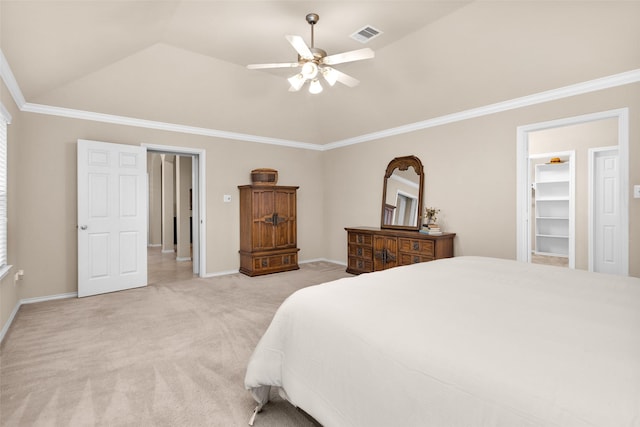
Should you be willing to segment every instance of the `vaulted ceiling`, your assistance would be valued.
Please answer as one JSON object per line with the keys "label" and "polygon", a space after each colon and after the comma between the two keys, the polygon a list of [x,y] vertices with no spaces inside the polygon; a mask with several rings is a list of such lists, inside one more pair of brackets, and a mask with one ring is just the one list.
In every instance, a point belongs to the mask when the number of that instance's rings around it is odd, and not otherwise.
{"label": "vaulted ceiling", "polygon": [[[639,66],[636,44],[638,1],[571,2],[403,1],[200,1],[184,0],[162,1],[24,1],[0,0],[0,45],[27,102],[289,140],[323,144],[628,70]],[[294,62],[297,54],[283,37],[288,34],[300,35],[310,44],[310,30],[304,16],[311,11],[321,15],[315,30],[315,44],[332,54],[370,46],[376,53],[376,58],[335,67],[362,81],[355,89],[338,84],[315,96],[305,91],[289,92],[286,78],[293,74],[292,69],[246,70],[247,63]],[[364,46],[349,36],[367,24],[384,32]]]}

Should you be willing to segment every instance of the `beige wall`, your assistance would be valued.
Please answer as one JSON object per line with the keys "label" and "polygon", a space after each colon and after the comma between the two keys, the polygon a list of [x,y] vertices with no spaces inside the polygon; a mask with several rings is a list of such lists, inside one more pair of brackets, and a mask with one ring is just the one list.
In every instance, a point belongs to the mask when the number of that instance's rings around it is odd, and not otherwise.
{"label": "beige wall", "polygon": [[[346,226],[377,226],[379,222],[383,175],[387,164],[394,156],[417,155],[424,164],[425,174],[424,204],[442,209],[438,219],[444,230],[458,233],[453,247],[456,255],[481,255],[516,259],[516,130],[518,126],[625,107],[630,108],[630,184],[640,184],[640,84],[634,84],[473,119],[328,151],[324,157],[327,194],[324,208],[327,239],[327,257],[342,262],[346,261]],[[630,274],[640,277],[640,199],[633,199],[629,190],[630,243],[629,250]]]}
{"label": "beige wall", "polygon": [[[388,162],[395,156],[418,155],[425,167],[425,204],[442,209],[438,219],[445,230],[458,233],[455,242],[455,255],[482,255],[515,259],[516,247],[516,128],[521,125],[623,107],[630,107],[630,184],[640,183],[640,83],[524,108],[323,152],[173,133],[19,112],[3,91],[3,102],[15,118],[9,132],[10,225],[9,232],[10,264],[25,271],[25,278],[14,287],[12,274],[0,283],[2,300],[0,318],[4,324],[20,299],[77,292],[76,169],[76,141],[80,138],[127,144],[149,143],[206,150],[207,242],[207,272],[212,273],[237,270],[238,266],[238,220],[237,185],[250,183],[249,172],[254,168],[267,167],[278,169],[280,185],[300,185],[298,234],[301,260],[325,258],[344,263],[346,259],[345,226],[379,225],[383,176]],[[630,198],[630,274],[640,277],[640,200]],[[232,194],[232,203],[222,203],[223,194]]]}
{"label": "beige wall", "polygon": [[[206,153],[207,241],[207,272],[212,273],[237,270],[239,242],[238,227],[239,215],[237,186],[250,183],[250,171],[255,168],[268,167],[279,170],[279,183],[285,185],[299,185],[299,206],[298,239],[301,261],[324,257],[322,221],[323,192],[321,152],[158,131],[34,114],[22,114],[22,132],[14,143],[20,146],[22,153],[29,153],[28,161],[10,156],[13,182],[19,184],[19,191],[15,191],[14,205],[20,212],[20,221],[15,235],[20,241],[19,247],[11,251],[17,260],[16,267],[25,270],[25,278],[21,286],[20,299],[77,292],[76,171],[76,139],[87,139],[126,144],[148,143],[204,149]],[[223,194],[232,194],[232,203],[223,203]]]}
{"label": "beige wall", "polygon": [[159,153],[155,153],[149,152],[147,156],[147,162],[149,197],[149,230],[148,243],[152,246],[160,246],[162,233],[161,204],[162,199],[161,192],[161,158]]}
{"label": "beige wall", "polygon": [[[206,149],[207,270],[210,274],[238,269],[238,217],[237,185],[249,183],[249,171],[263,166],[279,170],[279,184],[301,186],[298,195],[298,239],[301,261],[322,258],[346,262],[346,226],[379,225],[383,175],[388,162],[396,156],[417,155],[425,165],[425,205],[440,208],[439,223],[446,230],[456,232],[455,254],[516,258],[516,128],[522,125],[623,107],[630,107],[630,185],[640,183],[640,83],[624,86],[323,152],[168,132],[19,112],[1,82],[0,98],[14,118],[9,128],[9,262],[26,273],[23,281],[14,286],[12,273],[0,282],[0,321],[4,325],[18,300],[69,293],[77,291],[76,170],[76,142],[79,138],[135,145],[145,143]],[[640,67],[636,18],[639,2],[475,2],[376,53],[376,61],[351,64],[345,70],[362,78],[359,88],[327,90],[321,98],[295,97],[269,83],[277,77],[267,73],[252,73],[242,67],[159,44],[28,101],[238,132],[316,142],[333,141],[523,96]],[[629,199],[630,274],[640,277],[640,199]],[[160,108],[170,104],[182,106],[178,112]],[[232,203],[222,203],[223,194],[232,194]],[[251,74],[249,83],[233,78]]]}

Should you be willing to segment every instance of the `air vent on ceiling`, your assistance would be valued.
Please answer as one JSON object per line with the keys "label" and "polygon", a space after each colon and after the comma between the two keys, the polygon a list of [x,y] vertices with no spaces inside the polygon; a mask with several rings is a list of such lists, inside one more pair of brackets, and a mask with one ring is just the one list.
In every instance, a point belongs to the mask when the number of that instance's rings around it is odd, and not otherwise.
{"label": "air vent on ceiling", "polygon": [[369,25],[368,25],[351,34],[351,38],[362,43],[366,43],[372,39],[382,34],[383,32]]}

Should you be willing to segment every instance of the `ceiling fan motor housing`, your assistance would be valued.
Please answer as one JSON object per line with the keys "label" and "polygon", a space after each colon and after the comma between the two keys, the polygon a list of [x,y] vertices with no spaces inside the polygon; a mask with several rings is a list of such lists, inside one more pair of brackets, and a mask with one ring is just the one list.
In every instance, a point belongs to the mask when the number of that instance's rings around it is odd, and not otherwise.
{"label": "ceiling fan motor housing", "polygon": [[327,56],[327,52],[324,50],[319,48],[311,47],[313,48],[309,48],[314,57],[312,60],[307,59],[302,57],[298,54],[298,61],[302,63],[312,61],[317,63],[318,64],[323,58]]}
{"label": "ceiling fan motor housing", "polygon": [[315,13],[310,13],[306,15],[306,20],[310,25],[314,25],[318,22],[319,18],[319,15]]}

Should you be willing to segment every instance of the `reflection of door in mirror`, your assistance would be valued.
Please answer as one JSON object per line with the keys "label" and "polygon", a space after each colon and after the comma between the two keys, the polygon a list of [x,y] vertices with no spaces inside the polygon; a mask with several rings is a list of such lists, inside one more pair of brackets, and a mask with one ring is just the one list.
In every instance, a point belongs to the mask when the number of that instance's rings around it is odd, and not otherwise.
{"label": "reflection of door in mirror", "polygon": [[420,160],[415,156],[395,157],[388,165],[384,177],[381,218],[381,228],[411,230],[419,230],[420,224],[423,196],[424,169]]}
{"label": "reflection of door in mirror", "polygon": [[405,226],[415,226],[418,220],[418,215],[419,211],[418,206],[419,176],[412,166],[405,170],[395,169],[387,181],[387,192],[386,196],[384,224],[388,225]]}
{"label": "reflection of door in mirror", "polygon": [[415,196],[408,194],[404,194],[400,191],[398,191],[396,199],[396,207],[397,205],[396,215],[393,222],[394,225],[405,225],[414,224],[417,220],[417,210],[416,208],[418,200]]}

